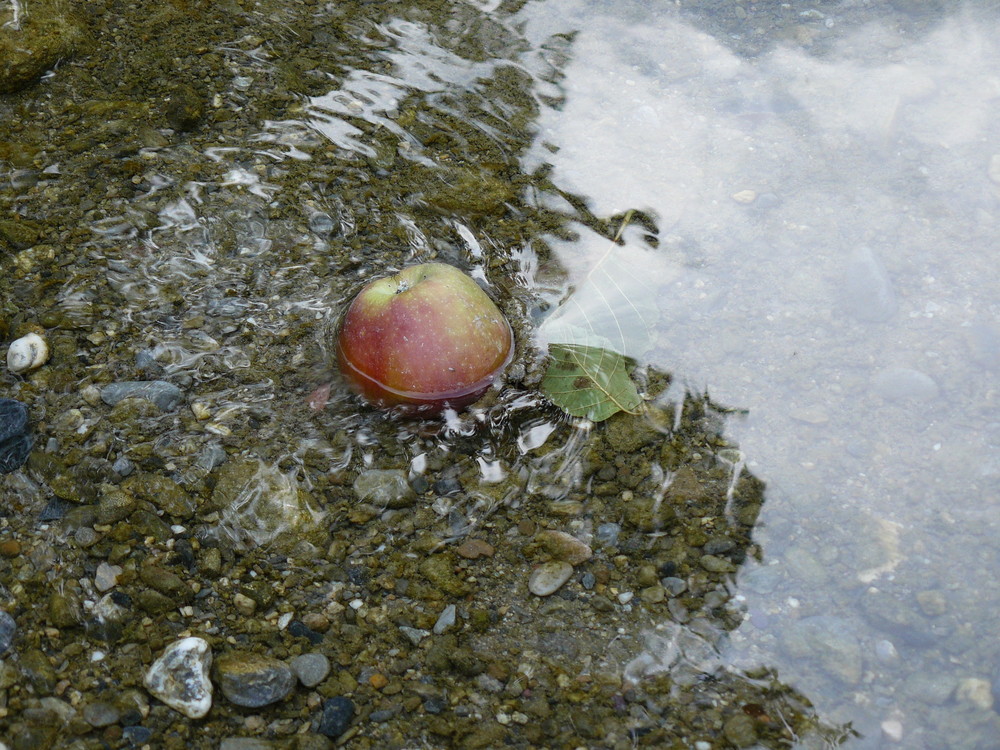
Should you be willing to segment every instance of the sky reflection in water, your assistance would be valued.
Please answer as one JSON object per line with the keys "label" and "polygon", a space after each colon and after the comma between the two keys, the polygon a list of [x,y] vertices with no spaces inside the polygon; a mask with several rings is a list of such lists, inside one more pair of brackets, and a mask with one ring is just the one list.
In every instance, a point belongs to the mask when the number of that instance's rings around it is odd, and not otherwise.
{"label": "sky reflection in water", "polygon": [[[1000,367],[1000,266],[996,261],[1000,152],[994,133],[1000,112],[1000,21],[993,15],[950,17],[920,37],[879,21],[845,31],[824,55],[781,43],[754,59],[742,56],[672,13],[629,22],[576,3],[558,10],[529,5],[525,33],[541,51],[553,34],[573,35],[557,84],[560,106],[542,108],[539,134],[526,169],[551,163],[553,183],[587,200],[594,214],[605,217],[637,208],[657,218],[659,247],[637,265],[648,288],[633,287],[661,309],[648,361],[718,401],[750,412],[729,427],[754,473],[768,482],[769,494],[756,536],[764,548],[763,565],[743,568],[740,589],[751,616],[732,639],[729,657],[735,665],[774,664],[783,679],[803,689],[829,719],[854,722],[864,747],[902,731],[907,747],[918,747],[928,726],[938,732],[991,722],[988,687],[999,666],[995,621],[1000,423],[997,416],[997,372]],[[566,266],[582,273],[607,245],[605,238],[556,245]],[[963,730],[956,746],[979,746],[975,731]],[[947,688],[936,698],[922,681],[927,674]]]}

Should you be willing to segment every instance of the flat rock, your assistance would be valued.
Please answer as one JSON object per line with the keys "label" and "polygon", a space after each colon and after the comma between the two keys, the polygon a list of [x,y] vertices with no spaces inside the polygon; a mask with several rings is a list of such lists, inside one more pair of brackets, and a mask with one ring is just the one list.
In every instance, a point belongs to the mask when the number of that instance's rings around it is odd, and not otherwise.
{"label": "flat rock", "polygon": [[862,673],[862,654],[860,644],[846,620],[833,616],[819,615],[806,618],[791,624],[784,634],[782,644],[787,652],[793,656],[812,660],[825,672],[850,685],[856,684],[860,681]]}
{"label": "flat rock", "polygon": [[556,592],[571,576],[574,568],[569,563],[562,561],[553,561],[541,565],[532,572],[529,578],[528,585],[529,591],[538,596],[547,596]]}
{"label": "flat rock", "polygon": [[590,559],[593,553],[590,546],[568,533],[554,530],[542,530],[536,537],[536,541],[552,558],[568,563],[572,566],[578,565]]}
{"label": "flat rock", "polygon": [[877,394],[890,401],[907,401],[926,402],[937,398],[939,391],[937,383],[928,375],[918,370],[902,367],[891,367],[883,370],[876,374],[872,383],[873,388]]}
{"label": "flat rock", "polygon": [[275,658],[253,653],[241,652],[230,652],[216,659],[215,673],[219,687],[228,700],[237,705],[251,708],[255,708],[275,703],[282,700],[290,694],[294,688],[296,679],[291,668],[284,662]]}
{"label": "flat rock", "polygon": [[152,695],[189,718],[197,719],[206,715],[211,707],[213,688],[208,675],[212,660],[211,648],[206,640],[196,637],[188,637],[170,644],[150,668],[145,677],[145,686]]}
{"label": "flat rock", "polygon": [[101,389],[101,398],[106,404],[113,406],[127,398],[140,398],[150,401],[163,412],[168,412],[174,409],[182,398],[182,392],[178,387],[165,381],[155,380],[153,381],[126,381],[110,384]]}
{"label": "flat rock", "polygon": [[897,309],[896,295],[890,278],[881,262],[871,248],[863,247],[856,250],[847,261],[840,290],[842,304],[848,314],[859,320],[867,322],[884,322],[893,317]]}

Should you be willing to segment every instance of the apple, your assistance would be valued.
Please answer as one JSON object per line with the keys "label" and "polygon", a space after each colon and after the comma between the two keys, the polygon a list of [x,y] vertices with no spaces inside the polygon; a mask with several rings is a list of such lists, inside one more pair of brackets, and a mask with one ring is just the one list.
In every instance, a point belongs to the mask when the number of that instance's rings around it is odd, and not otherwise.
{"label": "apple", "polygon": [[382,407],[397,407],[409,414],[435,414],[447,407],[459,409],[472,403],[485,392],[513,355],[513,335],[510,325],[490,297],[465,272],[445,263],[426,263],[405,268],[397,274],[372,281],[358,293],[344,313],[337,335],[337,355],[339,366],[349,385],[369,402]]}

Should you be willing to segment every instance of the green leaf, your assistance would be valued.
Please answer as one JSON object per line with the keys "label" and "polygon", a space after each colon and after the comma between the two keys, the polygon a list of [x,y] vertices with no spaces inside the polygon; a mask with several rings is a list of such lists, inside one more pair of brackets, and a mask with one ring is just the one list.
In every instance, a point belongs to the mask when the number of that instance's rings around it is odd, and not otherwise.
{"label": "green leaf", "polygon": [[603,421],[618,412],[638,413],[642,404],[642,399],[634,383],[629,376],[629,360],[621,354],[601,347],[567,344],[551,344],[549,348],[550,361],[540,388],[547,397],[570,415],[589,419],[595,422]]}

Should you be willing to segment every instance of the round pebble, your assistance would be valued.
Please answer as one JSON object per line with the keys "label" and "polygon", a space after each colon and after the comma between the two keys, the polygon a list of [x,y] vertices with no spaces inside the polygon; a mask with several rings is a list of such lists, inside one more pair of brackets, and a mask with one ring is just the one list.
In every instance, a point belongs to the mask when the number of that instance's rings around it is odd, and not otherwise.
{"label": "round pebble", "polygon": [[529,578],[528,585],[529,591],[538,596],[547,596],[556,592],[571,576],[573,572],[573,566],[563,561],[553,561],[541,565],[532,572]]}
{"label": "round pebble", "polygon": [[292,671],[303,686],[311,688],[321,683],[329,675],[331,667],[329,659],[325,655],[318,653],[307,653],[293,658],[289,665]]}
{"label": "round pebble", "polygon": [[38,368],[48,360],[50,354],[48,345],[44,338],[36,333],[29,333],[11,343],[7,353],[7,367],[13,373],[23,373]]}
{"label": "round pebble", "polygon": [[568,533],[554,530],[543,530],[537,535],[536,539],[546,551],[555,559],[564,561],[573,566],[578,565],[588,560],[593,556],[590,546]]}
{"label": "round pebble", "polygon": [[94,727],[104,727],[109,726],[118,722],[121,715],[119,709],[112,704],[105,701],[96,701],[85,706],[82,711],[82,716],[87,723]]}
{"label": "round pebble", "polygon": [[889,401],[909,401],[924,402],[932,400],[938,396],[939,390],[937,383],[929,376],[924,373],[914,369],[899,367],[884,369],[873,378],[873,388],[877,394]]}

